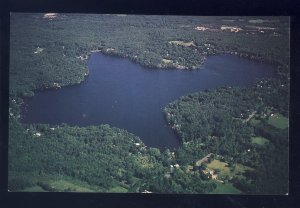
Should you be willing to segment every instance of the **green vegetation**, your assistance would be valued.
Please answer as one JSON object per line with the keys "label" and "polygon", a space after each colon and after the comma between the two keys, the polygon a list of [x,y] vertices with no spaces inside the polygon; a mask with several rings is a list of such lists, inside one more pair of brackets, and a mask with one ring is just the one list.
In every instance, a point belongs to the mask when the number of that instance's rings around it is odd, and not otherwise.
{"label": "green vegetation", "polygon": [[120,186],[117,186],[112,188],[107,192],[116,193],[125,193],[129,191],[125,188]]}
{"label": "green vegetation", "polygon": [[96,190],[92,190],[88,188],[78,185],[77,185],[72,182],[71,182],[64,180],[50,180],[48,181],[38,182],[37,185],[30,187],[25,188],[19,191],[26,192],[44,192],[49,191],[62,192],[66,191],[77,192],[93,192]]}
{"label": "green vegetation", "polygon": [[[80,83],[88,73],[85,60],[91,51],[99,51],[103,53],[128,58],[143,65],[155,68],[183,68],[192,69],[202,64],[207,55],[222,53],[231,53],[260,61],[270,62],[276,64],[286,65],[289,60],[289,25],[288,18],[282,17],[263,17],[268,20],[276,18],[276,22],[269,21],[260,23],[252,23],[246,21],[257,18],[249,17],[232,17],[232,22],[224,22],[224,17],[163,16],[126,15],[128,16],[108,15],[58,14],[52,18],[45,18],[44,14],[35,14],[13,13],[11,17],[10,58],[10,96],[33,95],[34,90],[45,88],[52,88]],[[233,32],[229,29],[222,30],[222,26],[243,28],[238,32]],[[197,27],[202,27],[207,29],[197,31]]]}
{"label": "green vegetation", "polygon": [[[288,175],[288,135],[289,65],[289,23],[286,17],[225,17],[211,17],[163,16],[55,14],[46,16],[42,14],[22,14],[12,13],[11,18],[10,54],[9,143],[9,174],[8,183],[10,191],[72,191],[125,192],[186,193],[220,193],[283,194],[287,193]],[[123,130],[106,125],[82,127],[64,125],[54,126],[43,124],[24,125],[20,121],[20,110],[24,96],[34,96],[34,91],[49,88],[58,88],[81,83],[88,74],[86,60],[91,51],[98,51],[106,54],[129,58],[145,66],[163,69],[193,69],[202,64],[207,55],[227,53],[274,64],[276,68],[276,78],[258,81],[256,87],[245,89],[227,87],[199,92],[184,96],[166,106],[164,110],[168,122],[179,135],[182,145],[176,152],[146,147],[139,138]],[[194,164],[209,153],[222,156],[207,165],[217,169],[226,180],[224,184],[208,178],[201,170],[187,171],[190,167],[195,168]],[[253,145],[253,138],[269,138],[269,145]],[[271,112],[279,117],[270,117]]]}
{"label": "green vegetation", "polygon": [[211,161],[211,162],[207,164],[207,168],[211,169],[212,170],[217,170],[219,176],[221,177],[221,175],[224,176],[228,176],[230,175],[230,171],[228,165],[228,163],[219,161],[220,160],[215,160]]}
{"label": "green vegetation", "polygon": [[56,181],[52,181],[48,184],[52,187],[57,190],[63,191],[68,190],[68,191],[85,192],[93,192],[93,190],[83,187],[67,181],[65,180],[54,180]]}
{"label": "green vegetation", "polygon": [[269,144],[269,140],[263,137],[253,137],[252,136],[251,141],[253,144],[264,145]]}
{"label": "green vegetation", "polygon": [[288,127],[288,120],[289,122],[288,118],[285,117],[279,114],[278,114],[273,115],[272,113],[272,117],[271,115],[268,120],[268,124],[269,124],[277,128],[284,129]]}
{"label": "green vegetation", "polygon": [[215,189],[209,194],[241,194],[243,193],[232,185],[233,184],[227,183],[223,184],[219,182],[216,182],[216,189]]}
{"label": "green vegetation", "polygon": [[240,175],[246,172],[247,171],[252,171],[253,169],[243,165],[239,164],[238,163],[233,165],[230,168],[228,163],[219,161],[220,160],[214,160],[207,164],[207,167],[208,169],[217,171],[219,180],[220,179],[228,179],[236,177],[242,177],[238,175]]}
{"label": "green vegetation", "polygon": [[[168,105],[164,110],[169,124],[178,134],[183,144],[176,152],[176,158],[180,164],[191,164],[210,153],[224,157],[222,162],[216,160],[211,164],[205,165],[217,170],[222,174],[229,176],[228,181],[244,193],[252,193],[261,194],[266,193],[283,194],[287,193],[288,177],[288,130],[274,127],[268,123],[269,116],[270,112],[287,113],[287,96],[284,102],[283,97],[278,97],[278,93],[282,92],[282,85],[287,86],[287,83],[280,85],[274,84],[284,81],[284,78],[279,80],[275,79],[260,81],[258,85],[252,88],[235,88],[227,87],[190,94],[182,97]],[[259,145],[254,146],[252,142],[254,137],[258,138],[262,137],[266,138],[270,141],[270,145],[263,146]],[[232,170],[240,165],[240,170],[239,177],[232,177],[225,165],[230,164]],[[253,115],[258,122],[253,123],[249,118]],[[285,89],[287,95],[288,89]]]}
{"label": "green vegetation", "polygon": [[19,191],[26,192],[46,192],[46,190],[45,190],[41,187],[37,185],[35,186],[25,188],[22,190]]}
{"label": "green vegetation", "polygon": [[[168,151],[161,153],[157,148],[147,148],[139,138],[123,130],[111,127],[107,125],[93,126],[83,128],[64,125],[52,127],[48,125],[38,124],[24,125],[13,119],[10,119],[9,152],[9,189],[12,191],[18,191],[27,190],[28,187],[35,187],[40,186],[43,190],[50,191],[75,191],[84,192],[88,191],[105,192],[117,191],[140,192],[147,190],[158,192],[193,193],[205,193],[212,190],[214,186],[212,183],[206,180],[200,175],[188,175],[184,174],[179,170],[173,177],[167,178],[164,175],[170,171],[169,163],[175,162],[170,157],[171,153]],[[192,184],[194,180],[198,180],[197,186],[191,186],[186,189],[185,185]],[[137,147],[136,143],[140,143]]]}
{"label": "green vegetation", "polygon": [[260,122],[261,121],[255,118],[252,118],[250,121],[251,125],[255,126],[259,124]]}

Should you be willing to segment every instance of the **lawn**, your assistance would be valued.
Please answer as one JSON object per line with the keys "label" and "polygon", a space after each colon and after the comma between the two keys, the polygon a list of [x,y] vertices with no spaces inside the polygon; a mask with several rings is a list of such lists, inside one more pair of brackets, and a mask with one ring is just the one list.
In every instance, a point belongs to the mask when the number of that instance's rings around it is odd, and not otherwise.
{"label": "lawn", "polygon": [[269,140],[263,137],[259,137],[261,136],[257,137],[252,137],[251,140],[252,145],[253,144],[264,145],[269,144]]}
{"label": "lawn", "polygon": [[[252,168],[245,166],[241,164],[234,164],[233,163],[232,168],[228,167],[228,163],[224,162],[219,161],[221,160],[216,160],[216,159],[207,164],[207,168],[215,170],[219,170],[220,172],[218,173],[219,177],[217,178],[222,179],[222,177],[229,177],[229,178],[233,177],[237,177],[238,173],[239,174],[241,174],[248,170],[253,170]],[[238,176],[240,179],[243,176]]]}
{"label": "lawn", "polygon": [[269,124],[277,128],[284,129],[286,129],[287,128],[289,124],[289,120],[288,118],[283,116],[279,114],[274,114],[274,115],[269,117],[268,121],[268,125]]}
{"label": "lawn", "polygon": [[242,194],[242,192],[238,189],[234,187],[231,183],[227,183],[223,184],[219,182],[216,182],[217,187],[211,192],[208,194]]}
{"label": "lawn", "polygon": [[227,167],[228,163],[224,162],[222,162],[219,160],[215,160],[217,159],[213,160],[209,163],[207,164],[207,168],[215,170],[220,170],[220,171],[219,175],[223,176],[230,175],[230,170],[228,166]]}

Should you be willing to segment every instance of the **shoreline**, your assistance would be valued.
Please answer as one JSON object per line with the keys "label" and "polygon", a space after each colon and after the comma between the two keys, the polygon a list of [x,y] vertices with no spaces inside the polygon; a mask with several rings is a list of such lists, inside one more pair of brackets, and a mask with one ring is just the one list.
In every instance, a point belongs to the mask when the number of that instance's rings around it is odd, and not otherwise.
{"label": "shoreline", "polygon": [[[35,93],[39,93],[48,90],[58,90],[62,88],[63,87],[71,87],[76,86],[82,83],[86,80],[89,75],[89,73],[88,73],[80,83],[75,83],[71,85],[62,86],[56,87],[52,87],[35,90],[33,97],[35,94]],[[178,133],[168,122],[167,117],[166,119],[166,114],[163,110],[162,112],[165,119],[165,124],[169,126],[176,136],[176,138],[179,142],[180,143],[179,147],[181,146],[183,142]],[[88,58],[94,53],[98,53],[105,56],[110,56],[120,58],[119,56],[109,54],[101,53],[101,51],[91,51],[88,56]],[[24,100],[28,98],[29,97],[18,97],[22,99],[22,103],[19,108],[19,109],[22,113],[22,109],[24,108]],[[22,120],[22,114],[20,113],[19,121],[20,123],[25,125],[32,124],[40,124],[38,123],[24,123],[20,120]],[[86,63],[85,67],[86,66],[88,69],[87,64],[88,59],[87,59],[83,61],[87,62]],[[83,126],[83,128],[85,128],[89,126],[93,126],[94,125],[89,125],[87,126]],[[66,124],[69,126],[75,126],[77,125],[72,125]],[[210,55],[213,56],[218,56],[219,54],[215,54],[217,55]],[[103,124],[98,124],[100,125],[96,125],[96,126],[105,125]],[[133,62],[137,64],[141,65],[140,64],[134,61]],[[56,124],[56,126],[62,125],[60,124]],[[228,54],[220,54],[222,55],[228,55]],[[153,69],[156,70],[162,70],[160,69]],[[175,69],[169,69],[172,70],[177,70]],[[235,54],[231,56],[236,56]],[[132,60],[129,59],[129,61],[132,61]],[[143,67],[142,64],[141,66]],[[177,149],[179,148],[174,148]],[[237,57],[239,57],[238,55]],[[122,56],[121,58],[123,58]],[[165,148],[167,148],[166,146]],[[89,72],[89,69],[88,70]]]}

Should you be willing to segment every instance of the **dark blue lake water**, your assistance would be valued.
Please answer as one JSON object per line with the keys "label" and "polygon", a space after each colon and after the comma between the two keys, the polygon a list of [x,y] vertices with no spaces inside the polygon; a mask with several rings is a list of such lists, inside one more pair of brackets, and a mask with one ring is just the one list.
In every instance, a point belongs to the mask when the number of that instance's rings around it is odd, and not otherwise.
{"label": "dark blue lake water", "polygon": [[22,113],[22,122],[27,123],[40,123],[57,124],[66,123],[70,125],[86,126],[90,125],[107,124],[124,129],[140,137],[146,145],[161,148],[177,148],[179,144],[179,140],[174,133],[165,120],[164,115],[162,110],[168,103],[177,99],[181,96],[192,92],[224,86],[249,86],[255,83],[257,79],[273,76],[273,68],[268,65],[253,62],[249,60],[230,55],[209,56],[204,64],[200,69],[191,71],[175,70],[161,70],[145,68],[126,59],[107,56],[97,53],[93,53],[88,60],[88,65],[90,73],[85,82],[79,85],[64,88],[56,90],[46,90],[41,92],[37,92],[33,97],[24,99],[25,103]]}

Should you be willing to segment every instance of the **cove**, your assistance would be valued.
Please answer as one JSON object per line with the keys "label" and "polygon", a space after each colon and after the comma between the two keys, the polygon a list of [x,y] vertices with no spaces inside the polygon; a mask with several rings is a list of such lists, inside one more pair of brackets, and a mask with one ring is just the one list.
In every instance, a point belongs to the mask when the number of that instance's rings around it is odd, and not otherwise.
{"label": "cove", "polygon": [[219,55],[207,57],[206,61],[199,69],[190,71],[180,70],[162,70],[146,68],[125,58],[121,58],[108,56],[98,53],[94,53],[89,57],[88,64],[90,73],[86,80],[81,84],[59,89],[54,89],[37,92],[33,97],[24,99],[24,104],[22,108],[21,119],[22,123],[45,123],[53,125],[57,125],[64,123],[71,125],[83,126],[105,124],[124,129],[140,137],[146,145],[162,149],[167,148],[173,149],[179,147],[179,141],[172,129],[168,126],[164,116],[163,109],[167,104],[177,99],[182,95],[207,89],[211,89],[223,86],[235,86],[248,87],[252,85],[259,79],[274,76],[272,66],[266,64],[258,63],[232,55]]}

